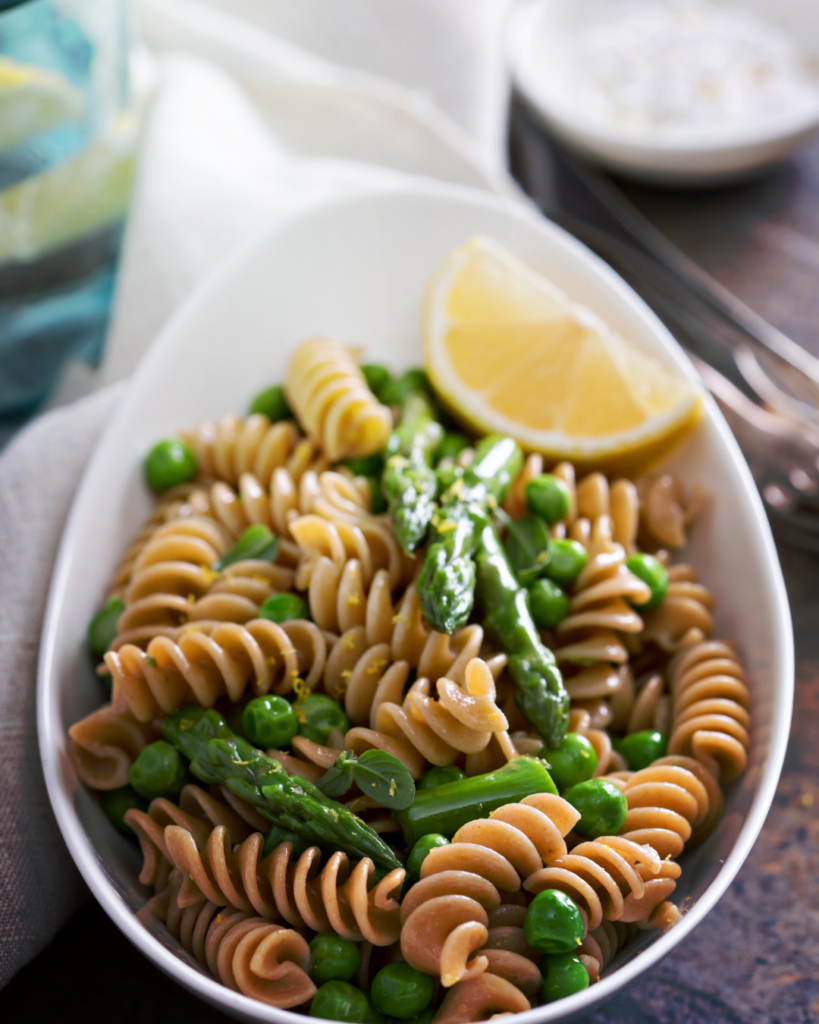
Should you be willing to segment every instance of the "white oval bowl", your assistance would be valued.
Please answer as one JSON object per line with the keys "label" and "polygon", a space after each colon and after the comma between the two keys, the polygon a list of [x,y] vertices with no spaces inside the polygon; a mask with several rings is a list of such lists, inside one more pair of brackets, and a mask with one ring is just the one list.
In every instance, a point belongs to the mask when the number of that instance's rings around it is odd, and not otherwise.
{"label": "white oval bowl", "polygon": [[[549,86],[549,34],[600,19],[618,7],[607,0],[530,0],[517,6],[510,17],[507,36],[507,54],[516,88],[554,136],[583,157],[625,177],[658,185],[699,187],[723,184],[752,175],[787,157],[819,130],[819,98],[813,110],[769,120],[756,126],[729,126],[718,132],[692,128],[684,136],[631,132],[588,119]],[[819,56],[819,8],[808,0],[743,0],[709,0],[719,6],[744,7],[789,31],[799,42],[801,54],[815,62]]]}
{"label": "white oval bowl", "polygon": [[[476,232],[491,235],[625,334],[695,380],[691,366],[660,321],[612,270],[567,234],[521,205],[467,189],[422,182],[328,203],[274,225],[229,258],[189,298],[156,339],[90,461],[74,501],[57,560],[42,635],[38,684],[38,726],[44,772],[56,817],[72,855],[95,896],[126,936],[156,965],[202,999],[241,1020],[303,1024],[303,1016],[259,1004],[215,982],[143,908],[148,893],[138,882],[139,851],[110,827],[95,796],[80,785],[66,752],[68,726],[100,705],[103,695],[82,644],[88,621],[104,599],[109,580],[121,554],[153,506],[140,470],[144,454],[156,440],[205,419],[245,409],[254,392],[284,377],[290,351],[305,337],[325,331],[360,344],[368,356],[399,368],[421,361],[420,312],[426,284],[444,254]],[[553,1021],[591,1009],[669,953],[712,908],[742,865],[771,805],[786,746],[791,712],[793,668],[792,633],[785,588],[767,521],[747,466],[718,409],[709,398],[701,423],[668,464],[688,482],[703,481],[712,497],[694,531],[687,555],[718,598],[717,635],[737,639],[750,675],[754,722],[748,771],[727,796],[725,816],[707,843],[687,857],[675,897],[688,909],[683,921],[665,935],[642,932],[600,983],[561,1002],[527,1011],[520,1024]]]}

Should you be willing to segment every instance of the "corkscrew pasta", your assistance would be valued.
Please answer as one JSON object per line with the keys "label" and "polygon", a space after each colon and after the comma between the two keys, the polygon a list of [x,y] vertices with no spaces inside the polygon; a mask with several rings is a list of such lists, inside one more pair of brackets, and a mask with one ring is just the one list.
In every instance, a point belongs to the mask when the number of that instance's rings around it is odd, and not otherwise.
{"label": "corkscrew pasta", "polygon": [[319,338],[302,344],[296,351],[289,366],[286,388],[289,400],[298,418],[304,425],[309,437],[322,448],[330,460],[371,454],[383,447],[392,424],[390,411],[379,403],[368,388],[362,374],[347,347],[331,339]]}
{"label": "corkscrew pasta", "polygon": [[[615,967],[638,930],[672,928],[683,912],[672,900],[689,851],[720,827],[724,789],[746,769],[753,723],[748,677],[735,644],[714,638],[717,599],[692,566],[668,554],[684,546],[704,497],[666,472],[630,481],[517,452],[503,485],[482,495],[485,452],[508,438],[464,439],[430,452],[424,430],[439,413],[422,375],[363,372],[345,345],[320,337],[297,349],[271,415],[228,416],[179,431],[196,473],[166,490],[115,570],[97,654],[109,701],[69,728],[69,753],[81,783],[101,793],[105,814],[141,848],[146,911],[221,984],[269,1006],[331,1016],[327,984],[340,985],[373,1021],[384,970],[412,978],[434,1008],[434,1024],[464,1024],[517,1013],[590,984]],[[406,473],[397,490],[431,503],[425,545],[406,544],[389,481],[391,471]],[[531,921],[545,898],[571,915],[575,932],[567,953],[546,950]],[[533,707],[525,685],[543,686],[546,665],[567,699],[556,741],[542,706]],[[500,556],[477,535],[449,561],[439,555],[466,524],[452,510],[468,489],[472,523],[494,532]],[[471,598],[452,628],[436,620],[429,596],[443,580]],[[515,601],[499,610],[481,587],[488,557],[504,559],[503,584]],[[346,972],[327,983],[317,953],[329,935],[347,953]],[[559,955],[576,967],[571,989],[549,989],[550,966]],[[513,540],[543,547],[525,566]],[[534,621],[537,583],[553,604]],[[379,391],[379,374],[403,386]],[[533,487],[555,502],[537,505]],[[184,731],[201,744],[191,754]]]}

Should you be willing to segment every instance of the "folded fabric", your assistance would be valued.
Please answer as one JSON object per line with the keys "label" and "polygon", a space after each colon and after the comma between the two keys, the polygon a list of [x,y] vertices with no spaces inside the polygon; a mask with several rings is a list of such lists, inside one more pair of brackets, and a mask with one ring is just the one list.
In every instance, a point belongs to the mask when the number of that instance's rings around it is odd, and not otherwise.
{"label": "folded fabric", "polygon": [[89,895],[63,843],[47,796],[37,744],[35,684],[39,637],[53,562],[76,486],[99,434],[114,407],[123,386],[114,386],[64,409],[47,414],[25,429],[0,456],[0,750],[0,912],[0,988],[53,937],[58,929]]}

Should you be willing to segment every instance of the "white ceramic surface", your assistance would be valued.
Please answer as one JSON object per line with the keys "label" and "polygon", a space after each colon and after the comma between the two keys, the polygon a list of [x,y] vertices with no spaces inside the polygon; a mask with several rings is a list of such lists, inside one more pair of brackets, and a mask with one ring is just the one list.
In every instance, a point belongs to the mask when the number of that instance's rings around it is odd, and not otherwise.
{"label": "white ceramic surface", "polygon": [[[87,622],[102,602],[116,562],[152,506],[141,476],[141,461],[149,446],[178,428],[245,408],[254,391],[283,378],[290,350],[305,337],[325,330],[363,346],[367,355],[399,368],[421,361],[419,313],[427,279],[444,255],[475,232],[488,233],[626,334],[693,377],[690,366],[661,323],[612,271],[574,240],[526,208],[480,193],[429,182],[319,206],[267,231],[230,258],[195,292],[156,340],[92,457],[75,499],[56,565],[42,639],[38,688],[39,731],[44,771],[56,816],[72,854],[95,896],[128,938],[159,967],[201,997],[239,1019],[296,1023],[304,1018],[258,1004],[215,983],[142,908],[147,895],[137,882],[139,852],[107,824],[96,797],[79,785],[66,753],[66,727],[100,704],[103,694],[82,646]],[[767,522],[747,467],[717,408],[708,400],[705,418],[670,463],[688,481],[702,480],[712,496],[696,528],[687,554],[718,598],[717,635],[737,638],[749,671],[753,700],[753,742],[748,772],[728,794],[725,817],[707,843],[689,856],[675,898],[686,901],[687,917],[668,934],[640,933],[601,982],[561,1003],[529,1011],[520,1024],[551,1021],[588,1010],[661,959],[697,925],[727,887],[747,855],[772,800],[786,746],[791,712],[793,661],[791,625],[785,590]]]}
{"label": "white ceramic surface", "polygon": [[[698,187],[725,183],[747,177],[785,158],[819,130],[819,105],[810,115],[782,117],[774,122],[752,127],[726,128],[716,140],[713,133],[694,133],[683,139],[627,131],[588,120],[550,86],[549,39],[556,31],[571,30],[572,26],[599,23],[615,16],[619,5],[607,0],[526,0],[515,8],[509,21],[507,41],[508,58],[516,88],[556,138],[586,158],[624,176],[660,185]],[[819,5],[813,0],[708,0],[715,5],[749,10],[788,31],[798,42],[799,52],[813,70],[819,65]]]}

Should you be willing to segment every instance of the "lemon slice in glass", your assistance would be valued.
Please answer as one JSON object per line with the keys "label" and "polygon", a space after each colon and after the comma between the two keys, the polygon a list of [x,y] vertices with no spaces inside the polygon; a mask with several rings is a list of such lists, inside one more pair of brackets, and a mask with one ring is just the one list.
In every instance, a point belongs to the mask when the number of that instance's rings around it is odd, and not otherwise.
{"label": "lemon slice in glass", "polygon": [[116,115],[102,133],[89,147],[73,157],[0,192],[0,263],[9,260],[31,260],[98,230],[124,215],[130,196],[135,173],[138,121],[132,112],[126,111]]}
{"label": "lemon slice in glass", "polygon": [[37,134],[58,124],[76,121],[81,117],[84,107],[83,93],[63,75],[34,65],[25,64],[0,56],[0,152],[15,148]]}
{"label": "lemon slice in glass", "polygon": [[659,458],[692,427],[700,412],[702,392],[684,377],[611,329],[592,310],[572,301],[555,285],[532,270],[495,241],[478,235],[448,255],[429,285],[424,315],[425,365],[434,386],[454,414],[479,432],[501,432],[515,437],[526,449],[541,452],[554,459],[570,459],[580,466],[618,472],[633,471]]}

